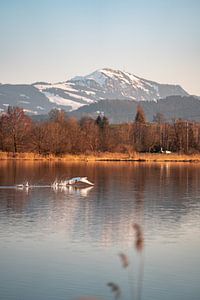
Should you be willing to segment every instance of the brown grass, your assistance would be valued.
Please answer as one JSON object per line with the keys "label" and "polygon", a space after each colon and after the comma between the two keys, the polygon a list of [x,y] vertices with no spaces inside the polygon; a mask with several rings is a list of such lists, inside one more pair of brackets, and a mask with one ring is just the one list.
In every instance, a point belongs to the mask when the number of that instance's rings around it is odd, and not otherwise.
{"label": "brown grass", "polygon": [[58,161],[92,161],[90,162],[99,161],[130,161],[153,162],[200,162],[200,154],[196,154],[190,155],[174,153],[167,154],[153,153],[134,153],[130,154],[116,153],[108,153],[110,152],[102,153],[95,153],[74,155],[72,154],[66,154],[61,156],[57,156],[52,154],[48,155],[42,155],[35,153],[16,153],[14,156],[13,153],[5,152],[0,152],[0,160],[29,160]]}

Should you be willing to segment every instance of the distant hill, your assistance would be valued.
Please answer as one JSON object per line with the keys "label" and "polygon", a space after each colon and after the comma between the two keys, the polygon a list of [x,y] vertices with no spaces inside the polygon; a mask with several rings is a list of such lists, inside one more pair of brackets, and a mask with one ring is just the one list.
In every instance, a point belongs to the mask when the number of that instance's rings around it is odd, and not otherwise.
{"label": "distant hill", "polygon": [[[143,108],[146,115],[148,121],[152,121],[154,117],[158,113],[162,113],[167,121],[180,118],[187,120],[195,120],[200,121],[200,101],[197,97],[191,96],[187,96],[183,97],[179,96],[172,96],[161,99],[156,102],[151,101],[143,101],[139,103]],[[109,119],[111,123],[117,123],[128,122],[133,121],[136,113],[138,102],[134,101],[114,100],[103,100],[96,103],[91,104],[88,106],[84,106],[75,111],[71,112],[70,115],[80,119],[81,117],[88,116],[96,118],[98,114],[102,113],[106,115]]]}

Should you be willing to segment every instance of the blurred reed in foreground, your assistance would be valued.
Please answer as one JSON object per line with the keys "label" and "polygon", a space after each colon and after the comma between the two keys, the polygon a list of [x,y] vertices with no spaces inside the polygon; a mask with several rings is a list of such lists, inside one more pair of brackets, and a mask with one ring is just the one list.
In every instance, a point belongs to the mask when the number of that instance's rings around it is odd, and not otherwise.
{"label": "blurred reed in foreground", "polygon": [[[136,252],[140,255],[139,260],[139,267],[137,285],[136,290],[134,290],[133,285],[134,287],[133,277],[132,276],[134,272],[134,268],[131,266],[130,259],[127,254],[126,254],[122,252],[119,253],[119,257],[123,268],[128,270],[128,274],[127,272],[130,291],[130,300],[141,300],[142,288],[143,279],[144,267],[144,254],[143,256],[144,250],[144,236],[142,228],[138,223],[133,223],[132,226],[134,233],[135,238],[134,239],[134,248]],[[110,289],[112,293],[115,300],[122,299],[123,299],[123,294],[120,285],[114,282],[108,282],[107,285]],[[82,297],[78,299],[76,300],[100,300],[99,298],[91,297]]]}

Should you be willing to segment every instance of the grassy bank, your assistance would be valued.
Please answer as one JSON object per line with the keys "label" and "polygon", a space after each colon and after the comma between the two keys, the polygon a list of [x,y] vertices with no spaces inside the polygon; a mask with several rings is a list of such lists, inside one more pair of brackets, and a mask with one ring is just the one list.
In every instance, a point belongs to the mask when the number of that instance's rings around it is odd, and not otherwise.
{"label": "grassy bank", "polygon": [[92,153],[87,155],[85,154],[74,155],[70,154],[62,155],[63,156],[47,155],[46,156],[33,153],[16,153],[14,156],[13,153],[4,152],[0,152],[0,160],[27,160],[34,161],[32,160],[53,161],[110,161],[132,161],[155,162],[200,162],[200,154],[189,155],[174,153],[167,154],[155,153],[136,153],[129,155],[130,154],[114,153]]}

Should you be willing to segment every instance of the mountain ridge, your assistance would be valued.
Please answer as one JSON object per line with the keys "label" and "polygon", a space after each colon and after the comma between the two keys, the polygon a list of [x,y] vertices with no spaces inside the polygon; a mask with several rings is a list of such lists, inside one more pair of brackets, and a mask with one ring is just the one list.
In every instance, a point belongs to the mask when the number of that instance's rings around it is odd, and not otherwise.
{"label": "mountain ridge", "polygon": [[179,85],[157,83],[157,82],[145,79],[127,72],[108,68],[103,68],[84,76],[77,76],[65,81],[56,83],[40,82],[36,82],[32,84],[20,84],[16,85],[8,84],[0,84],[0,111],[5,111],[8,105],[21,106],[29,114],[44,114],[53,108],[64,109],[67,111],[74,111],[85,105],[89,105],[102,100],[112,100],[117,99],[121,100],[148,101],[153,101],[173,95],[188,96],[188,93]]}
{"label": "mountain ridge", "polygon": [[[200,102],[198,97],[190,96],[169,96],[163,99],[159,99],[157,102],[151,101],[144,101],[140,102],[140,105],[144,110],[147,121],[152,122],[157,114],[162,115],[164,121],[171,122],[174,120],[181,119],[189,121],[200,121]],[[69,117],[70,116],[80,119],[83,117],[90,117],[95,119],[99,114],[104,115],[109,119],[110,123],[118,123],[133,122],[136,114],[138,103],[137,101],[132,100],[101,100],[101,101],[91,104],[88,106],[83,106],[76,110],[69,113]]]}

